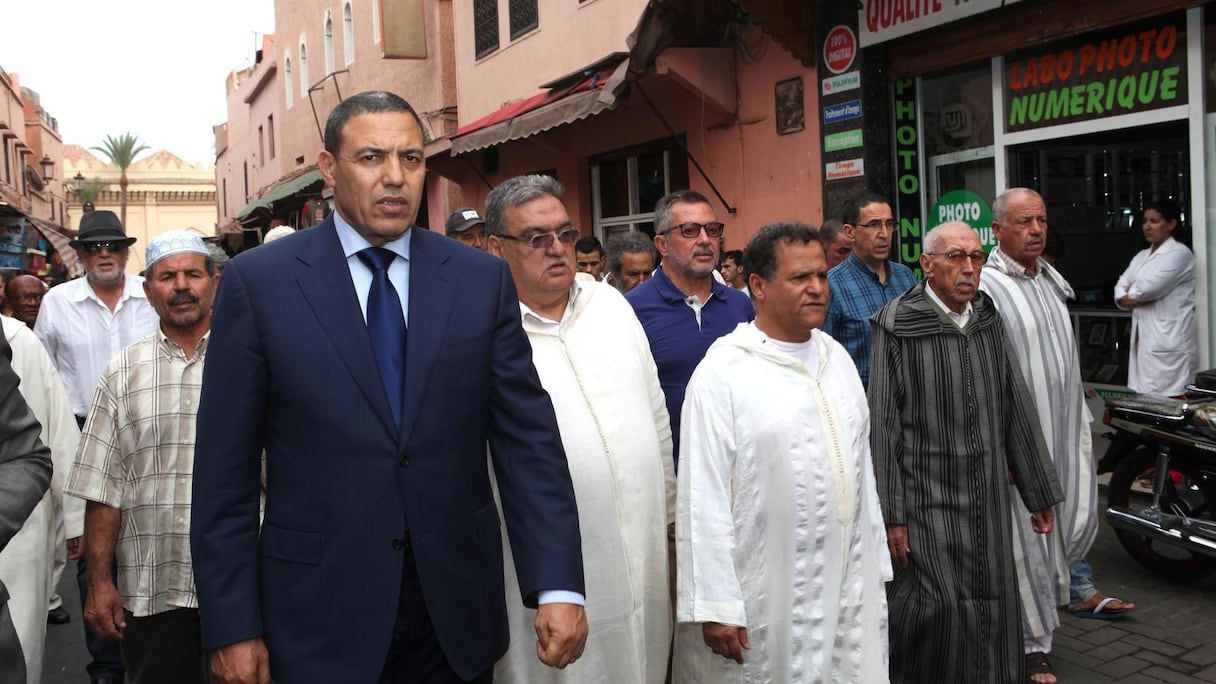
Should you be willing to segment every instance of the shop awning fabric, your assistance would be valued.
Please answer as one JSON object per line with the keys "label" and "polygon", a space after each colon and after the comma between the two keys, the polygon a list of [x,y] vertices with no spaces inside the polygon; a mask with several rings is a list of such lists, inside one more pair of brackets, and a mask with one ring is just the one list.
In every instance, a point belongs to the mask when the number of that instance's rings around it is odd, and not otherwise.
{"label": "shop awning fabric", "polygon": [[84,274],[83,266],[80,262],[75,249],[70,246],[70,242],[75,236],[75,232],[38,218],[26,216],[26,220],[38,230],[51,244],[59,254],[67,269],[69,278],[79,277]]}
{"label": "shop awning fabric", "polygon": [[322,180],[321,172],[315,168],[292,178],[281,181],[263,194],[260,198],[246,206],[237,216],[237,220],[243,220],[259,208],[268,207],[274,202],[291,196],[309,186]]}
{"label": "shop awning fabric", "polygon": [[613,107],[616,101],[612,93],[603,92],[604,85],[610,80],[605,73],[596,73],[568,87],[550,90],[505,107],[460,128],[452,138],[450,154],[457,155],[532,136],[538,133],[597,114]]}

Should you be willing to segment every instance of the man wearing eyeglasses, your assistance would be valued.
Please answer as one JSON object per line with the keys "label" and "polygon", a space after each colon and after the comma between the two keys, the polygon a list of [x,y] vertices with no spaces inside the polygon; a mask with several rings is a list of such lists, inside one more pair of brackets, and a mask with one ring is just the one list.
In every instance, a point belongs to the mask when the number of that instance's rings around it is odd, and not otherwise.
{"label": "man wearing eyeglasses", "polygon": [[[109,360],[127,345],[154,332],[158,324],[158,316],[146,297],[141,276],[125,274],[129,248],[137,239],[128,237],[116,214],[107,210],[96,210],[84,214],[80,221],[78,237],[69,244],[76,250],[85,271],[85,277],[52,288],[44,297],[34,330],[63,380],[72,410],[81,428],[90,408],[95,388]],[[125,675],[118,643],[102,641],[85,623],[86,645],[94,660],[86,667],[93,682],[121,682]],[[69,559],[79,558],[77,575],[82,604],[87,604],[86,565],[77,540],[68,540]]]}
{"label": "man wearing eyeglasses", "polygon": [[978,288],[985,257],[977,232],[965,223],[946,223],[926,234],[920,262],[927,280],[891,302],[874,315],[873,373],[868,395],[873,428],[870,437],[879,495],[895,577],[890,589],[890,669],[892,682],[930,682],[1027,681],[1012,538],[1010,483],[1019,490],[1023,505],[1013,509],[1040,535],[1053,529],[1054,505],[1064,497],[1034,416],[1032,400],[1014,359],[993,301]]}
{"label": "man wearing eyeglasses", "polygon": [[668,194],[657,202],[654,216],[655,246],[662,257],[662,264],[651,279],[635,288],[626,295],[645,331],[657,366],[670,417],[675,459],[678,467],[680,418],[686,387],[693,371],[715,340],[754,318],[754,309],[748,296],[713,277],[718,262],[719,243],[725,229],[708,199],[697,191],[683,190]]}
{"label": "man wearing eyeglasses", "polygon": [[[578,516],[588,583],[586,597],[589,632],[584,655],[558,675],[536,660],[534,641],[522,636],[531,633],[536,611],[511,601],[507,618],[513,638],[507,654],[495,667],[495,682],[525,684],[536,682],[663,682],[672,628],[672,612],[668,581],[667,530],[673,520],[675,485],[669,424],[665,401],[645,335],[632,310],[611,285],[574,276],[579,233],[562,204],[563,187],[550,176],[532,175],[508,179],[488,194],[486,209],[489,251],[506,259],[519,295],[519,308],[541,384],[551,397],[578,501]],[[518,584],[509,552],[505,563],[508,595],[518,593]]]}
{"label": "man wearing eyeglasses", "polygon": [[6,301],[12,313],[12,317],[20,321],[32,330],[35,326],[43,299],[48,290],[46,284],[32,275],[22,274],[11,279],[5,286]]}
{"label": "man wearing eyeglasses", "polygon": [[916,284],[915,276],[907,266],[889,260],[896,224],[890,204],[886,198],[878,194],[868,193],[851,200],[845,209],[842,220],[843,230],[852,240],[852,254],[829,272],[830,302],[822,330],[844,345],[856,365],[863,384],[868,384],[870,371],[871,316],[890,301]]}
{"label": "man wearing eyeglasses", "polygon": [[1027,668],[1037,668],[1041,675],[1032,681],[1049,683],[1055,681],[1046,655],[1052,651],[1052,634],[1060,623],[1058,607],[1067,603],[1074,614],[1100,618],[1115,617],[1130,611],[1135,605],[1101,594],[1094,586],[1092,569],[1084,559],[1095,537],[1100,519],[1089,413],[1084,402],[1079,357],[1067,304],[1075,293],[1063,276],[1042,257],[1047,240],[1046,204],[1036,191],[1015,187],[1002,193],[993,204],[993,229],[998,241],[987,263],[980,288],[993,298],[1004,325],[1021,373],[1032,393],[1038,420],[1066,497],[1065,503],[1057,507],[1056,527],[1045,540],[1037,538],[1024,516],[1015,516],[1014,537],[1015,555],[1024,571],[1018,573]]}

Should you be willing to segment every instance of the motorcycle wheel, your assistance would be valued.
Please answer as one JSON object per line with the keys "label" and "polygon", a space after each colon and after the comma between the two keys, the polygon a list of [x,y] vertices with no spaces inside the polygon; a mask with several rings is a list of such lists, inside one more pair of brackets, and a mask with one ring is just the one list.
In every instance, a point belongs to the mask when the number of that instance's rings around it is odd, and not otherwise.
{"label": "motorcycle wheel", "polygon": [[[1168,511],[1177,506],[1186,516],[1211,520],[1216,514],[1216,485],[1194,464],[1182,459],[1171,459],[1170,472],[1163,475],[1155,473],[1156,455],[1151,448],[1141,448],[1123,459],[1114,471],[1108,485],[1108,506],[1126,508],[1137,512],[1152,505],[1152,491],[1136,485],[1137,481],[1162,476],[1167,478],[1166,487],[1161,502],[1162,509]],[[1175,545],[1168,542],[1140,535],[1133,531],[1116,527],[1114,530],[1121,544],[1138,564],[1153,572],[1172,579],[1198,580],[1216,573],[1216,559]]]}

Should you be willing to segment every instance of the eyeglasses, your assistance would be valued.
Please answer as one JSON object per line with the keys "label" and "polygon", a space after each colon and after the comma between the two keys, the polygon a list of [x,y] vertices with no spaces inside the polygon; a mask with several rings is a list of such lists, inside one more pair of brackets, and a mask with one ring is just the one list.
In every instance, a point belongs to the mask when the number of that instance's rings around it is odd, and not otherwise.
{"label": "eyeglasses", "polygon": [[954,250],[944,253],[937,253],[925,252],[926,255],[935,256],[942,256],[952,264],[957,265],[961,264],[964,259],[969,259],[975,266],[981,266],[985,264],[988,258],[987,254],[983,252],[977,252],[967,253],[960,250]]}
{"label": "eyeglasses", "polygon": [[34,303],[39,302],[44,298],[44,293],[25,293],[23,294],[16,294],[9,298],[11,302],[20,303]]}
{"label": "eyeglasses", "polygon": [[502,239],[506,239],[516,241],[532,249],[547,249],[554,244],[555,239],[564,244],[573,244],[579,239],[580,233],[578,229],[571,228],[557,232],[547,232],[535,234],[526,238],[503,234],[496,236]]}
{"label": "eyeglasses", "polygon": [[879,219],[875,219],[864,224],[852,224],[856,227],[864,228],[875,232],[881,228],[885,228],[893,231],[897,223],[892,219],[883,220]]}
{"label": "eyeglasses", "polygon": [[94,255],[98,254],[104,249],[112,253],[118,253],[127,249],[128,245],[127,241],[93,241],[81,243],[82,247],[86,254]]}
{"label": "eyeglasses", "polygon": [[682,237],[691,239],[698,237],[703,229],[709,238],[717,238],[723,236],[725,225],[720,222],[711,222],[702,224],[695,222],[687,222],[677,225],[664,232],[663,234],[678,231]]}

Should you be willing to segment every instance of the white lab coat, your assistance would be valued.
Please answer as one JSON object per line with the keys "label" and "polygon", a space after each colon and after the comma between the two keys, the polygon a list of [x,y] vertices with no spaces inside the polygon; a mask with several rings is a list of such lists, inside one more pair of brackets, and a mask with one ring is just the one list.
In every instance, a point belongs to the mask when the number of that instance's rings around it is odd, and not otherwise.
{"label": "white lab coat", "polygon": [[1195,312],[1195,260],[1191,250],[1170,237],[1154,251],[1144,249],[1135,256],[1115,287],[1116,302],[1124,296],[1131,296],[1138,304],[1132,311],[1132,328],[1128,386],[1136,392],[1172,396],[1182,394],[1187,384],[1192,382],[1198,369],[1198,330]]}

